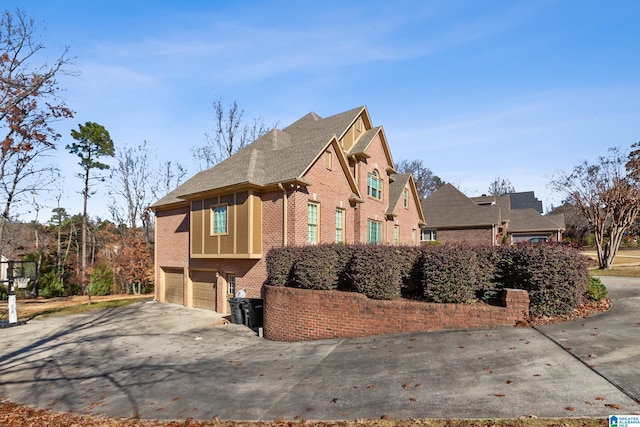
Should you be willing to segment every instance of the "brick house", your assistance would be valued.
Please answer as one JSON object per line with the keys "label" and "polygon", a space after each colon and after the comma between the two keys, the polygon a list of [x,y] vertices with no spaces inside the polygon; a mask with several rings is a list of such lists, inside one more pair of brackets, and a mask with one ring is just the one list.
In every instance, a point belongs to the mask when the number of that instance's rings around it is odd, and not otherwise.
{"label": "brick house", "polygon": [[424,224],[424,217],[412,175],[397,174],[383,127],[372,125],[367,108],[363,106],[326,118],[310,113],[283,129],[274,129],[212,168],[198,173],[151,206],[156,216],[155,259],[156,299],[192,307],[210,308],[223,313],[229,313],[227,298],[243,288],[249,297],[260,297],[266,274],[265,256],[271,247],[339,242],[350,243],[420,244],[420,226]]}
{"label": "brick house", "polygon": [[438,241],[444,243],[461,242],[473,244],[486,244],[497,245],[503,243],[510,244],[534,240],[542,240],[552,242],[562,241],[562,235],[565,229],[564,215],[542,215],[542,203],[535,198],[533,192],[513,193],[500,196],[485,196],[469,198],[450,184],[446,184],[421,202],[425,213],[427,226],[421,230],[421,241]]}

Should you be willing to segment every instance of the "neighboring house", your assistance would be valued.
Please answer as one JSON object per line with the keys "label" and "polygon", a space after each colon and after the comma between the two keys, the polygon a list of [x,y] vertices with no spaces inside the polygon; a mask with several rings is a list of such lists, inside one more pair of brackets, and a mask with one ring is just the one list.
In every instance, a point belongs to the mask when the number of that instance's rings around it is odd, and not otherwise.
{"label": "neighboring house", "polygon": [[229,313],[227,298],[244,288],[248,297],[260,297],[266,274],[265,256],[272,247],[339,242],[352,243],[419,244],[420,226],[425,223],[412,175],[397,174],[383,128],[372,126],[367,107],[359,107],[324,119],[312,112],[282,130],[274,129],[211,169],[200,172],[151,206],[156,215],[155,258],[156,299]]}
{"label": "neighboring house", "polygon": [[422,231],[421,241],[438,241],[443,243],[456,242],[463,242],[475,244],[490,244],[495,245],[503,243],[509,244],[526,241],[561,241],[565,227],[563,215],[541,215],[542,203],[536,199],[533,192],[513,193],[500,196],[485,196],[469,198],[449,183],[439,189],[421,203],[427,224]]}

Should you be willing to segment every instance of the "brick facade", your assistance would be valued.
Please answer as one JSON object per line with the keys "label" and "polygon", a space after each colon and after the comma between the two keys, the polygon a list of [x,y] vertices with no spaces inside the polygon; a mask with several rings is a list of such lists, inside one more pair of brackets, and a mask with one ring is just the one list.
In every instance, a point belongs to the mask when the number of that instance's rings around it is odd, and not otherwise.
{"label": "brick facade", "polygon": [[162,270],[164,268],[173,268],[187,270],[189,261],[189,212],[188,207],[177,208],[157,211],[155,215],[155,283],[155,299],[162,302],[165,301],[164,292],[164,284]]}
{"label": "brick facade", "polygon": [[436,330],[497,327],[514,325],[528,316],[529,298],[527,291],[511,289],[504,290],[503,307],[480,304],[439,304],[399,299],[390,301],[373,300],[357,293],[334,291],[319,291],[282,287],[264,286],[265,307],[264,312],[264,337],[269,340],[293,342],[298,341],[357,337]]}
{"label": "brick facade", "polygon": [[[261,199],[259,209],[252,210],[252,215],[233,217],[228,221],[237,221],[234,233],[246,232],[251,224],[255,233],[254,238],[261,243],[261,250],[239,256],[232,244],[240,239],[224,239],[231,243],[224,253],[205,248],[192,257],[190,253],[190,208],[186,203],[183,207],[170,209],[160,204],[156,209],[156,299],[164,301],[165,286],[163,270],[181,268],[184,273],[184,305],[190,305],[193,296],[191,278],[192,271],[215,272],[216,311],[228,312],[228,274],[235,274],[235,290],[244,289],[249,298],[260,298],[263,284],[267,276],[265,256],[271,248],[292,245],[309,245],[308,204],[315,203],[319,207],[318,239],[315,243],[336,243],[336,209],[344,214],[343,242],[349,244],[367,242],[367,219],[382,222],[381,243],[394,242],[394,226],[398,231],[398,244],[417,244],[419,240],[420,206],[413,191],[409,191],[408,207],[404,206],[402,197],[393,208],[394,217],[387,218],[393,166],[387,143],[378,132],[356,155],[348,156],[341,141],[336,140],[335,129],[331,128],[325,147],[317,146],[319,151],[315,157],[309,157],[308,163],[293,176],[287,180],[251,185],[250,191]],[[207,188],[201,192],[221,200],[235,200],[231,196],[239,191],[247,192],[246,182],[250,178],[242,178],[237,185],[223,189]],[[364,125],[370,123],[366,109],[355,109],[350,113],[359,125],[347,124],[346,135],[363,135],[366,130]],[[380,200],[367,196],[367,177],[375,169],[383,181],[382,196]],[[199,233],[209,233],[204,215],[200,215],[203,227],[192,227]],[[278,147],[278,139],[283,131],[273,131],[273,147]],[[306,126],[313,127],[316,120],[306,115]],[[302,151],[299,146],[307,143],[303,140],[291,149]],[[269,164],[264,166],[277,170],[279,164]],[[240,221],[251,221],[244,228]],[[286,156],[278,161],[288,162]],[[194,215],[194,225],[199,225]]]}

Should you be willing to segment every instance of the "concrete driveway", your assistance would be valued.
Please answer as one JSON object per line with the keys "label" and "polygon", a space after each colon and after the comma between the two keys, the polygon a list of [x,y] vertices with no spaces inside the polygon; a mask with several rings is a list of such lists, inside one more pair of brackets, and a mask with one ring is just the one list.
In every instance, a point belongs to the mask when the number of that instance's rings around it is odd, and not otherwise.
{"label": "concrete driveway", "polygon": [[432,332],[364,338],[295,343],[268,342],[241,325],[221,325],[221,315],[205,310],[191,310],[167,304],[145,303],[86,314],[29,321],[26,325],[0,330],[0,395],[14,401],[55,410],[149,419],[177,419],[266,420],[299,418],[313,420],[400,418],[510,418],[533,415],[540,417],[605,417],[612,414],[640,413],[640,280],[604,279],[614,303],[611,311],[587,319],[534,329],[516,328]]}

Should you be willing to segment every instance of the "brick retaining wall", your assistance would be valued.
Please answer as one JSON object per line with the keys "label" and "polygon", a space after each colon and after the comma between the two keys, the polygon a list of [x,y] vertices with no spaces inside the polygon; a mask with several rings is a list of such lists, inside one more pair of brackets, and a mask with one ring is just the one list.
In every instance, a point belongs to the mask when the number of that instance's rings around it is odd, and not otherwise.
{"label": "brick retaining wall", "polygon": [[504,307],[481,304],[437,304],[401,299],[390,301],[374,300],[358,293],[335,291],[317,291],[284,287],[264,286],[264,337],[269,340],[290,342],[299,341],[354,337],[448,329],[460,329],[505,326],[512,326],[528,316],[529,298],[527,290],[505,289],[503,295]]}

